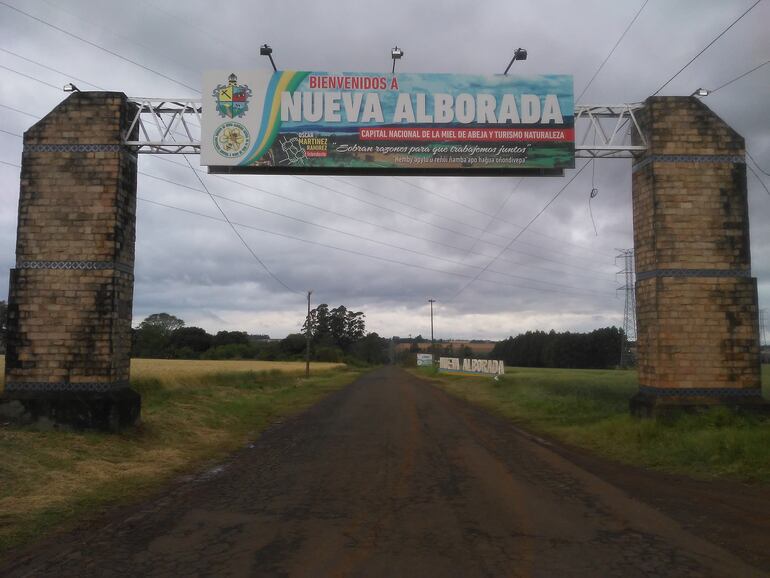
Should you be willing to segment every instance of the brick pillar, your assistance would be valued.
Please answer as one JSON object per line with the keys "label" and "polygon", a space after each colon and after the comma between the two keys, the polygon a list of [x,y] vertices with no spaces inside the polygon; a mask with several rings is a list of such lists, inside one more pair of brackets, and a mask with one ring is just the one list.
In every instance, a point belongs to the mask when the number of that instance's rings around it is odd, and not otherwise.
{"label": "brick pillar", "polygon": [[639,392],[631,401],[631,412],[642,415],[658,414],[676,407],[719,405],[766,407],[761,396],[757,286],[750,269],[749,228],[744,140],[699,100],[693,97],[650,97],[637,117],[649,148],[633,165],[633,214],[635,246]]}
{"label": "brick pillar", "polygon": [[73,426],[112,429],[135,422],[139,416],[141,399],[129,386],[129,375],[134,256],[137,167],[136,154],[121,145],[121,133],[128,128],[134,109],[123,93],[78,92],[69,97],[24,134],[15,268],[11,269],[4,399],[20,400],[32,418],[44,417]]}

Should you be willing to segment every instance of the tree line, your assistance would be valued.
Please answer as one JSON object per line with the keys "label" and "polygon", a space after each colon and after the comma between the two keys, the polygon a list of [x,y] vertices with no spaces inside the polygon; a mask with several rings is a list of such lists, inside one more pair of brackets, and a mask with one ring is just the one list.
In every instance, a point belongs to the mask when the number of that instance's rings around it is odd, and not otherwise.
{"label": "tree line", "polygon": [[[132,357],[152,358],[201,359],[252,359],[272,361],[304,360],[307,349],[307,338],[305,333],[291,334],[280,340],[270,339],[268,335],[250,335],[243,331],[220,331],[213,335],[198,327],[187,326],[183,320],[167,313],[156,313],[147,317],[132,332]],[[322,304],[313,310],[303,326],[303,331],[310,329],[310,354],[313,361],[343,362],[354,364],[380,364],[388,361],[389,351],[389,342],[375,333],[366,333],[363,312],[351,312],[343,306],[330,310],[327,304]]]}
{"label": "tree line", "polygon": [[616,327],[608,327],[585,333],[530,331],[498,342],[490,354],[491,358],[504,360],[506,365],[525,367],[581,368],[611,368],[619,365],[623,336],[623,331]]}

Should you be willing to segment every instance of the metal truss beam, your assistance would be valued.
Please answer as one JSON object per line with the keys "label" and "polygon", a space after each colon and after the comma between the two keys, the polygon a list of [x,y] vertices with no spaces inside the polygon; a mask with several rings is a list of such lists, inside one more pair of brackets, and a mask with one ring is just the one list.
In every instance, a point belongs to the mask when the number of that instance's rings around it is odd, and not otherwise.
{"label": "metal truss beam", "polygon": [[[200,152],[200,133],[202,104],[201,100],[152,98],[132,98],[128,100],[137,106],[136,112],[124,137],[124,145],[134,148],[139,154],[196,154]],[[135,141],[128,137],[134,133],[138,134]]]}
{"label": "metal truss beam", "polygon": [[[196,154],[200,152],[200,129],[202,100],[158,98],[129,98],[137,107],[137,111],[124,138],[124,144],[143,154]],[[576,107],[574,115],[576,136],[575,150],[577,158],[632,158],[646,150],[648,144],[633,113],[643,105],[639,104],[623,104],[619,105],[581,105]],[[138,128],[138,135],[134,140],[127,137]]]}
{"label": "metal truss beam", "polygon": [[640,128],[634,113],[642,107],[642,103],[635,104],[609,105],[579,105],[575,107],[575,152],[577,158],[632,158],[641,154],[647,149],[646,139]]}

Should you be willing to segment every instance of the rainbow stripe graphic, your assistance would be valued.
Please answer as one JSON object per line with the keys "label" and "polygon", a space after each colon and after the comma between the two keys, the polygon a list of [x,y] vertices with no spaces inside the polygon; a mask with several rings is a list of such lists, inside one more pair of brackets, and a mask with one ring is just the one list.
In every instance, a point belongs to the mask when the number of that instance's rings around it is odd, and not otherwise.
{"label": "rainbow stripe graphic", "polygon": [[256,162],[268,151],[275,139],[281,126],[280,113],[280,97],[283,92],[293,93],[299,85],[310,73],[295,71],[282,71],[273,74],[266,91],[259,133],[255,139],[253,147],[238,165],[250,165]]}

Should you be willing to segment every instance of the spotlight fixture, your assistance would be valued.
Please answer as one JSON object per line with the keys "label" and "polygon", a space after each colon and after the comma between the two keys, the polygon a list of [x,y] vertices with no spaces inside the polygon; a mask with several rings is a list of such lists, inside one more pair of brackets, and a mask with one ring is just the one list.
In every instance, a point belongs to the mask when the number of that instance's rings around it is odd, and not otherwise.
{"label": "spotlight fixture", "polygon": [[528,55],[527,50],[523,48],[517,48],[514,52],[514,54],[506,69],[505,70],[504,75],[507,75],[513,63],[517,60],[526,60]]}
{"label": "spotlight fixture", "polygon": [[703,88],[698,88],[697,90],[693,92],[690,96],[704,97],[709,95],[711,92],[711,90]]}
{"label": "spotlight fixture", "polygon": [[67,84],[63,86],[63,91],[66,92],[80,92],[80,90],[77,86],[72,83]]}
{"label": "spotlight fixture", "polygon": [[392,73],[395,73],[396,60],[400,60],[404,55],[404,51],[397,46],[391,49],[391,55],[393,62]]}
{"label": "spotlight fixture", "polygon": [[274,71],[278,71],[277,70],[275,63],[272,56],[273,49],[267,44],[263,44],[260,48],[260,55],[268,57],[270,61]]}

